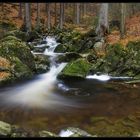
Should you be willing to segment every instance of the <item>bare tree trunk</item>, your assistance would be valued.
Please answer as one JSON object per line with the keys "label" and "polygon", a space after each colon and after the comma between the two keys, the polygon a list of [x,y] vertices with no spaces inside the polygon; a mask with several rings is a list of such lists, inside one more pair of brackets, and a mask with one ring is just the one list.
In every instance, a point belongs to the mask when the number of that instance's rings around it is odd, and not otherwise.
{"label": "bare tree trunk", "polygon": [[51,21],[50,8],[50,4],[48,2],[47,7],[47,24],[49,30],[51,27]]}
{"label": "bare tree trunk", "polygon": [[78,3],[76,3],[76,17],[75,15],[76,19],[76,22],[74,23],[79,24],[80,22],[80,4]]}
{"label": "bare tree trunk", "polygon": [[30,8],[30,4],[29,3],[25,3],[25,21],[26,31],[29,32],[31,31],[31,19]]}
{"label": "bare tree trunk", "polygon": [[57,23],[57,3],[55,3],[55,26]]}
{"label": "bare tree trunk", "polygon": [[121,31],[120,29],[121,34],[121,38],[124,38],[125,36],[125,5],[126,7],[125,3],[121,3]]}
{"label": "bare tree trunk", "polygon": [[97,32],[98,37],[102,38],[103,37],[107,34],[109,29],[108,22],[108,3],[102,3],[100,9],[99,18],[98,25],[96,29],[96,34]]}
{"label": "bare tree trunk", "polygon": [[64,14],[64,3],[60,3],[60,24],[59,22],[60,26],[60,29],[64,28],[63,27],[63,22],[64,16],[63,18]]}
{"label": "bare tree trunk", "polygon": [[63,22],[65,22],[65,8],[66,4],[64,2],[63,4]]}
{"label": "bare tree trunk", "polygon": [[40,25],[40,5],[41,4],[37,3],[37,27],[41,26]]}

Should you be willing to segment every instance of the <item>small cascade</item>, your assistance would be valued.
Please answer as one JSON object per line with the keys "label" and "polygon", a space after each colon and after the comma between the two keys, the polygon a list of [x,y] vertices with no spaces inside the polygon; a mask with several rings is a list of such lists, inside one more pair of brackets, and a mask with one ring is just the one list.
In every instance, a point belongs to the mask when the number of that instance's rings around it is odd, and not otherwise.
{"label": "small cascade", "polygon": [[65,101],[59,101],[64,99],[62,99],[62,98],[55,94],[53,94],[56,87],[57,81],[57,76],[66,65],[68,63],[64,63],[58,64],[55,62],[56,55],[57,54],[53,52],[59,43],[56,42],[55,38],[49,36],[45,38],[46,44],[43,44],[35,46],[36,47],[42,47],[46,45],[49,46],[44,52],[44,54],[49,56],[50,58],[51,67],[49,71],[47,73],[39,75],[37,79],[27,84],[25,84],[20,87],[14,89],[14,87],[10,92],[5,98],[6,102],[10,104],[18,104],[31,107],[47,107],[51,105],[52,108],[52,104],[56,105],[65,104]]}

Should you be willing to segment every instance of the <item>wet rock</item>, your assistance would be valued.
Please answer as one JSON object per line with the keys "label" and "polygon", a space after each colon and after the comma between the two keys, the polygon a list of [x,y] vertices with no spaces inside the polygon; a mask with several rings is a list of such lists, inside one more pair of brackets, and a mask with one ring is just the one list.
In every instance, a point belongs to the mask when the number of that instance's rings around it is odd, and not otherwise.
{"label": "wet rock", "polygon": [[61,137],[97,137],[90,134],[85,131],[78,128],[70,127],[67,128],[63,130],[62,129],[59,135]]}
{"label": "wet rock", "polygon": [[90,52],[92,53],[88,53],[86,57],[88,61],[88,62],[93,63],[95,63],[97,61],[98,57],[94,52]]}
{"label": "wet rock", "polygon": [[42,53],[45,51],[46,47],[34,47],[33,50],[33,52]]}
{"label": "wet rock", "polygon": [[48,71],[49,69],[50,63],[48,57],[45,55],[35,55],[35,59],[36,69],[36,73],[44,73]]}
{"label": "wet rock", "polygon": [[11,125],[2,121],[0,121],[0,136],[9,136],[11,132]]}
{"label": "wet rock", "polygon": [[26,41],[30,42],[36,39],[40,38],[42,37],[38,34],[39,33],[34,30],[30,32],[27,34],[27,40]]}
{"label": "wet rock", "polygon": [[66,52],[67,48],[68,47],[63,44],[59,44],[55,49],[54,52],[57,53],[62,53]]}
{"label": "wet rock", "polygon": [[81,78],[85,78],[87,74],[88,73],[91,66],[89,62],[88,62],[84,59],[78,59],[76,60],[71,62],[67,64],[65,68],[62,70],[58,76],[58,78],[64,79],[70,77]]}
{"label": "wet rock", "polygon": [[39,137],[59,137],[57,135],[51,132],[44,130],[40,131],[39,132]]}
{"label": "wet rock", "polygon": [[62,55],[58,56],[57,60],[55,61],[60,62],[69,62],[75,60],[79,58],[83,58],[82,57],[80,54],[73,52],[68,52],[70,53],[66,53]]}

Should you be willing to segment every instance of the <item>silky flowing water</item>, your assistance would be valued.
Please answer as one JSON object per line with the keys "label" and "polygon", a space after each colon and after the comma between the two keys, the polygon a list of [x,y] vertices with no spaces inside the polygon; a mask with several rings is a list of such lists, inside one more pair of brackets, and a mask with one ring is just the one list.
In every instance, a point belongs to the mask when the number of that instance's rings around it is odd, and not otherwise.
{"label": "silky flowing water", "polygon": [[[90,75],[84,80],[73,80],[71,79],[63,81],[57,79],[57,76],[62,69],[66,66],[66,63],[61,63],[59,64],[55,62],[55,58],[59,55],[64,55],[60,54],[54,53],[54,49],[56,48],[58,44],[53,37],[48,37],[45,39],[47,45],[51,47],[45,50],[44,55],[48,55],[51,62],[51,66],[50,70],[46,73],[35,76],[32,80],[1,88],[0,91],[0,120],[7,122],[11,124],[16,124],[20,126],[29,131],[47,130],[58,134],[63,128],[70,127],[77,127],[87,131],[92,134],[93,130],[96,129],[92,121],[94,117],[105,117],[109,120],[113,122],[116,120],[132,115],[136,115],[140,116],[140,85],[131,85],[123,84],[122,81],[130,78],[128,77],[111,77],[107,75]],[[137,121],[138,125],[140,125],[140,120]],[[102,124],[98,123],[102,128]],[[37,47],[42,47],[38,45]]]}

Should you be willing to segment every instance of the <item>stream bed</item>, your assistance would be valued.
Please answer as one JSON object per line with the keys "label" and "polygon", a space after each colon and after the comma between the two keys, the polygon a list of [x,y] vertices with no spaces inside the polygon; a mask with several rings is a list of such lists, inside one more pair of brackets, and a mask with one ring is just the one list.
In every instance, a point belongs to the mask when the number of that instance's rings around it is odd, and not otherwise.
{"label": "stream bed", "polygon": [[[86,131],[94,135],[95,130],[104,131],[103,129],[106,129],[107,125],[114,125],[115,121],[132,115],[137,116],[137,120],[134,124],[134,128],[140,128],[140,85],[133,85],[123,84],[121,76],[119,82],[118,78],[111,79],[107,75],[102,77],[100,76],[87,76],[87,78],[83,80],[75,80],[71,79],[63,81],[57,79],[58,74],[66,65],[66,63],[62,63],[58,64],[54,62],[57,55],[62,55],[53,52],[56,46],[57,46],[56,41],[52,38],[46,38],[47,42],[50,47],[45,50],[44,54],[50,56],[51,66],[50,70],[46,73],[35,76],[32,80],[1,88],[0,91],[0,120],[7,122],[11,124],[15,124],[20,126],[29,131],[47,130],[58,134],[62,129],[69,127],[77,127]],[[99,121],[100,120],[109,120],[113,124],[109,124],[107,121],[96,123],[96,122],[94,117],[100,117]]]}

